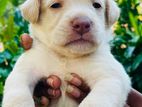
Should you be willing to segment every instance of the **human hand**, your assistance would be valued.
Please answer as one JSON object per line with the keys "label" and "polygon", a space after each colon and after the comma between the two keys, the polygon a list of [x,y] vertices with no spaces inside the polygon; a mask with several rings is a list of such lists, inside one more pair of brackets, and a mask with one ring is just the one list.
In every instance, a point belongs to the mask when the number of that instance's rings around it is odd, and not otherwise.
{"label": "human hand", "polygon": [[34,98],[33,96],[35,103],[35,107],[47,107],[52,100],[58,99],[61,95],[61,89],[60,91],[61,82],[60,78],[56,77],[58,76],[52,75],[47,78],[42,78],[37,84],[34,90],[34,96],[33,94]]}
{"label": "human hand", "polygon": [[137,91],[134,89],[133,88],[129,94],[127,101],[127,104],[129,104],[125,107],[142,107],[142,94]]}
{"label": "human hand", "polygon": [[[34,96],[36,107],[47,107],[51,101],[57,99],[61,96],[61,92],[60,88],[61,84],[61,81],[57,76],[53,75],[46,78],[42,78],[38,83],[35,88],[34,92]],[[89,92],[90,90],[89,88],[81,78],[76,74],[69,74],[66,79],[66,80],[68,84],[68,86],[66,92],[69,97],[73,99],[77,102],[80,103],[86,96]]]}
{"label": "human hand", "polygon": [[73,99],[77,102],[79,103],[87,96],[90,91],[90,88],[89,87],[83,79],[78,75],[74,73],[70,73],[72,74],[68,74],[65,78],[65,80],[68,84],[67,88],[66,93],[69,97]]}

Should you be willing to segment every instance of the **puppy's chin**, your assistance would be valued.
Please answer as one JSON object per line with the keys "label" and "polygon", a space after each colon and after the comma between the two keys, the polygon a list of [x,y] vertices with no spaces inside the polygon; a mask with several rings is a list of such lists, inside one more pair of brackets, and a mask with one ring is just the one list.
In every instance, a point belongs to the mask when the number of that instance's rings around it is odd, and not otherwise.
{"label": "puppy's chin", "polygon": [[55,47],[54,46],[54,51],[59,55],[63,57],[74,58],[82,57],[90,55],[94,53],[96,49],[96,48],[95,44],[94,44],[87,42],[85,43],[72,43],[65,46],[57,47],[59,46]]}

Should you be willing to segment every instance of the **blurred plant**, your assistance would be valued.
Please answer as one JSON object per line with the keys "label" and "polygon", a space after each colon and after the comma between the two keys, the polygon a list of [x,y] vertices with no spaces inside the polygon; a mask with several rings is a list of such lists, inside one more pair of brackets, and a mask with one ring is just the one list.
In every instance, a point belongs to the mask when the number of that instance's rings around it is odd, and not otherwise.
{"label": "blurred plant", "polygon": [[121,16],[119,20],[115,25],[114,27],[116,35],[114,39],[111,44],[112,46],[112,52],[115,56],[124,66],[128,74],[131,76],[132,82],[133,87],[142,92],[142,1],[138,0],[117,0],[118,3],[121,9]]}

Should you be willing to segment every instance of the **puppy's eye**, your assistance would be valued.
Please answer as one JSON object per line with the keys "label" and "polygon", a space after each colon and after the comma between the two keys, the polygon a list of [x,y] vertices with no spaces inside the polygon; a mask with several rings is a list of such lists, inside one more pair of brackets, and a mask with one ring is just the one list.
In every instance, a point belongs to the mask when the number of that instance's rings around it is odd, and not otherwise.
{"label": "puppy's eye", "polygon": [[93,3],[93,7],[97,9],[101,8],[102,7],[101,4],[96,2],[97,3]]}
{"label": "puppy's eye", "polygon": [[51,5],[51,8],[56,8],[54,9],[58,8],[61,8],[62,7],[61,3],[55,3]]}

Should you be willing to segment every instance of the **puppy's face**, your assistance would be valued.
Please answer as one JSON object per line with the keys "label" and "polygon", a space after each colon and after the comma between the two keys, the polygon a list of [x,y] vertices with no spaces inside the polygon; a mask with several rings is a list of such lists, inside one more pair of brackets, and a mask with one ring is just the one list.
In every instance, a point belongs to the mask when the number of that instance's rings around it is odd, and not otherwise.
{"label": "puppy's face", "polygon": [[108,42],[109,35],[109,31],[111,26],[117,19],[119,15],[119,10],[114,1],[112,0],[27,0],[22,6],[22,13],[25,19],[27,19],[31,24],[31,30],[34,36],[35,36],[42,42],[57,53],[64,56],[73,57],[77,57],[82,56],[93,53],[100,44]]}

